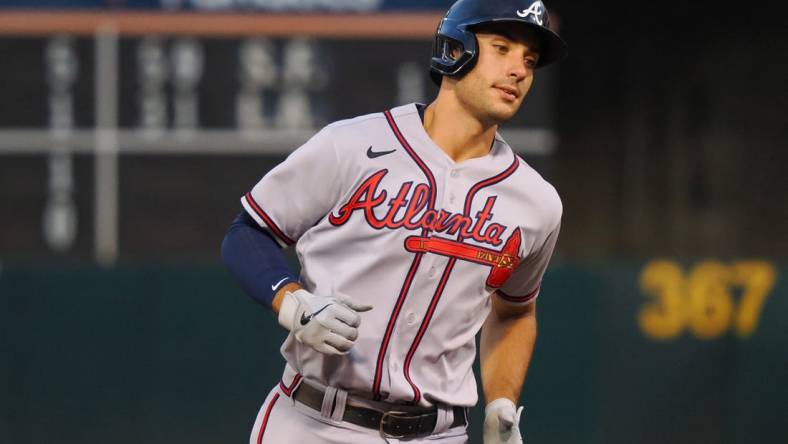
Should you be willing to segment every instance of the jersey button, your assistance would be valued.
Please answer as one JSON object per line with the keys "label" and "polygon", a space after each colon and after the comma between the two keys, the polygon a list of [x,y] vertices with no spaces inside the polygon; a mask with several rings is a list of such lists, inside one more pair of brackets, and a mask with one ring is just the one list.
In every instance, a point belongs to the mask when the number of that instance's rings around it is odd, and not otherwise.
{"label": "jersey button", "polygon": [[459,176],[459,172],[456,170],[451,170],[450,173],[450,177],[455,178],[457,178]]}
{"label": "jersey button", "polygon": [[416,317],[415,313],[411,312],[408,312],[406,316],[406,320],[409,325],[414,325],[416,322]]}

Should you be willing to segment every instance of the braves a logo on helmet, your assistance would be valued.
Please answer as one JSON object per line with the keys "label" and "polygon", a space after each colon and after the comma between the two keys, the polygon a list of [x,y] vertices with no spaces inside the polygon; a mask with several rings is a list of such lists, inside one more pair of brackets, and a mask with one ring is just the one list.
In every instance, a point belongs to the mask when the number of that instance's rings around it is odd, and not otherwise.
{"label": "braves a logo on helmet", "polygon": [[530,7],[521,11],[519,10],[516,11],[517,15],[522,18],[526,18],[533,15],[533,21],[539,25],[544,26],[545,13],[546,11],[544,4],[540,1],[536,1],[530,5]]}

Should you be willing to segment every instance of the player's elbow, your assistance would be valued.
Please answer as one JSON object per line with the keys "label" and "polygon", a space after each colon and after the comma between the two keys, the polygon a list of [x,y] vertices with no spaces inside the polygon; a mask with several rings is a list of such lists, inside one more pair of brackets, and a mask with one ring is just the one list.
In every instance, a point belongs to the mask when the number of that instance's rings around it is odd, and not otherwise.
{"label": "player's elbow", "polygon": [[238,237],[240,236],[244,227],[241,216],[240,214],[229,226],[221,243],[220,248],[220,255],[225,266],[231,269],[233,268],[234,259],[238,256],[239,241]]}
{"label": "player's elbow", "polygon": [[225,234],[224,238],[222,240],[220,247],[220,256],[223,262],[227,267],[228,263],[229,251],[231,247],[231,240],[229,239],[231,235],[232,227],[230,227]]}
{"label": "player's elbow", "polygon": [[237,227],[231,225],[226,232],[220,246],[220,255],[223,263],[227,268],[232,269],[232,259],[237,255],[234,252],[236,248],[236,240],[234,239],[237,234]]}

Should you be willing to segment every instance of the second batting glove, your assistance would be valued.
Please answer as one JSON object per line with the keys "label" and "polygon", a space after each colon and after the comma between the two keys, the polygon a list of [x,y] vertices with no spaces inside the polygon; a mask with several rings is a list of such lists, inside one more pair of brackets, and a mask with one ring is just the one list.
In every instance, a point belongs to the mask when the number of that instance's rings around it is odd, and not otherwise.
{"label": "second batting glove", "polygon": [[515,404],[510,399],[504,398],[499,398],[489,403],[485,408],[484,433],[484,444],[522,444],[523,440],[519,428],[519,422],[523,407],[516,408]]}
{"label": "second batting glove", "polygon": [[361,320],[359,313],[371,310],[373,306],[356,303],[343,296],[331,297],[314,295],[303,289],[292,292],[286,292],[280,308],[278,318],[280,324],[292,332],[298,341],[309,346],[322,353],[340,355],[348,353],[358,337],[358,330]]}

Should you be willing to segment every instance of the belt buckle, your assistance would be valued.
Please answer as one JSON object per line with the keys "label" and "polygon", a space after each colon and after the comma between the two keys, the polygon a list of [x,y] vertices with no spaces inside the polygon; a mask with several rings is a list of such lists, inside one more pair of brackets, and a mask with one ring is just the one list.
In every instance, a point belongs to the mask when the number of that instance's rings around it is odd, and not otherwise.
{"label": "belt buckle", "polygon": [[381,435],[385,438],[396,439],[402,439],[408,435],[394,435],[387,432],[384,429],[388,422],[388,417],[401,418],[406,418],[410,415],[406,412],[392,410],[384,412],[379,425],[379,431]]}

